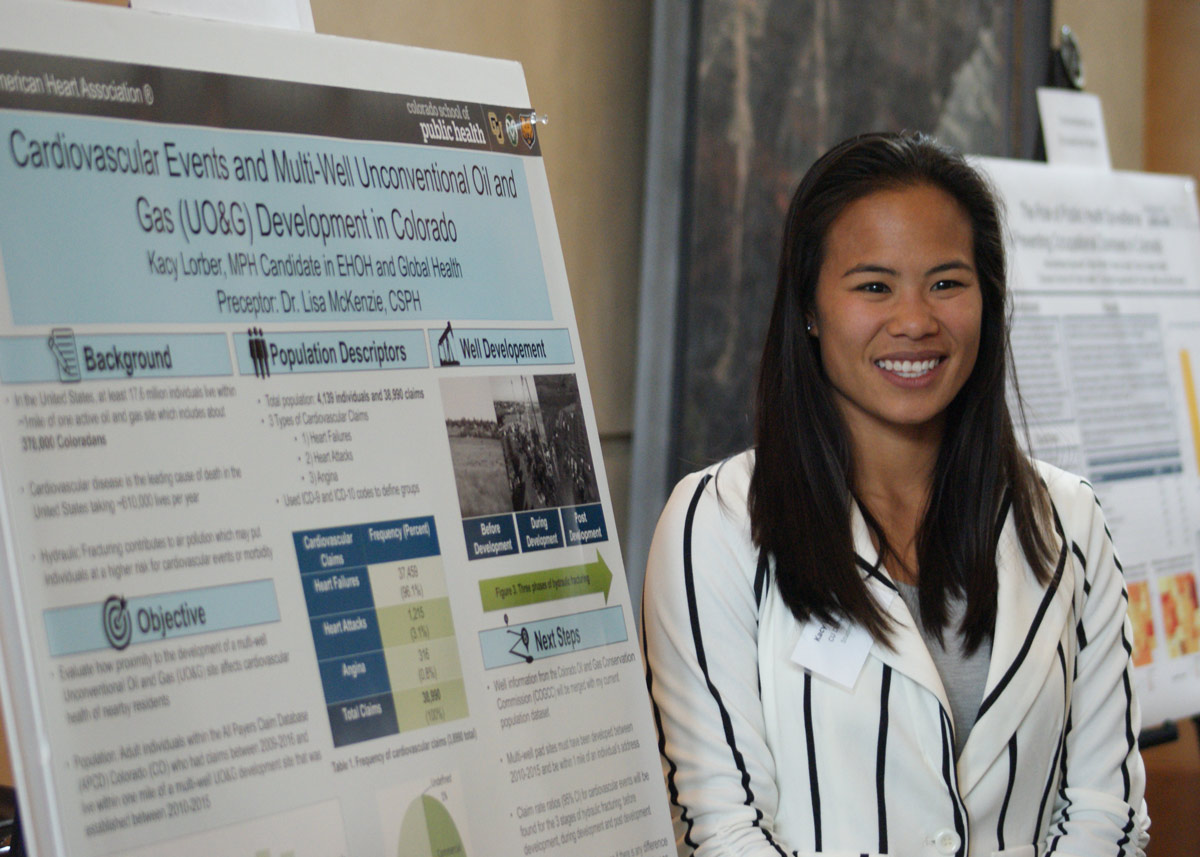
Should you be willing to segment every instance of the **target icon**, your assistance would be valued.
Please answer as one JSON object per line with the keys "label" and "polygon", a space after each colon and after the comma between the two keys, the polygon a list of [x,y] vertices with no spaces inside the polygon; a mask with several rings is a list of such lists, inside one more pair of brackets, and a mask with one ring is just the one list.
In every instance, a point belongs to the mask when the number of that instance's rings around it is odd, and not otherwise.
{"label": "target icon", "polygon": [[126,601],[123,597],[114,595],[107,598],[103,605],[102,612],[102,622],[104,633],[110,645],[117,650],[122,650],[129,645],[132,635],[132,623]]}

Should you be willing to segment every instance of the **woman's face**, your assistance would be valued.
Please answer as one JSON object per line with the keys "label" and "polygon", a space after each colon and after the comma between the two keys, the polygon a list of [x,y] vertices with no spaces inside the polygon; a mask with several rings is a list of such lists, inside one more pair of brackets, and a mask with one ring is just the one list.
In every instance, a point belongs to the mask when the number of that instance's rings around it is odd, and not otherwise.
{"label": "woman's face", "polygon": [[875,192],[850,204],[833,223],[825,236],[824,256],[815,292],[810,335],[817,337],[822,364],[843,416],[859,445],[898,431],[940,440],[945,410],[970,376],[978,355],[982,314],[982,297],[976,269],[971,223],[961,205],[947,193],[929,184]]}

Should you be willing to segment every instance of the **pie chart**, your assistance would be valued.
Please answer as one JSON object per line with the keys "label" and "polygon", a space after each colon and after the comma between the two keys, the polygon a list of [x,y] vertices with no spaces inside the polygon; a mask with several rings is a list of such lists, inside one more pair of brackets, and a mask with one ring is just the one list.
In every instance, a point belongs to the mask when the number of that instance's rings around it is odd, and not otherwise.
{"label": "pie chart", "polygon": [[442,803],[428,795],[422,795],[409,805],[402,821],[399,838],[398,857],[466,857],[466,853],[452,817]]}

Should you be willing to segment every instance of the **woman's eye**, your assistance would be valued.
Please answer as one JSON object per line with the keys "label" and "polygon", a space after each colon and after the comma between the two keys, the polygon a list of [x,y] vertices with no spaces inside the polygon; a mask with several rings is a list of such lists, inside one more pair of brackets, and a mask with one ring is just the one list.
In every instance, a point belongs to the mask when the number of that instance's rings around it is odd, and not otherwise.
{"label": "woman's eye", "polygon": [[881,282],[871,282],[862,284],[857,287],[857,290],[875,294],[885,294],[890,291],[889,287],[885,284]]}
{"label": "woman's eye", "polygon": [[963,283],[956,280],[940,280],[933,284],[933,290],[938,291],[963,287]]}

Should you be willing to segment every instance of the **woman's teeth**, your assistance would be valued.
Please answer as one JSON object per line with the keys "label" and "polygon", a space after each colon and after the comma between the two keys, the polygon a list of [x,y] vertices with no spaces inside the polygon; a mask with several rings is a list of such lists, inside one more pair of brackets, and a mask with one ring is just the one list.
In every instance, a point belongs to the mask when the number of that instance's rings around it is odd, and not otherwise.
{"label": "woman's teeth", "polygon": [[935,358],[921,361],[901,360],[877,360],[874,364],[883,369],[908,379],[917,378],[929,372],[940,362],[941,358]]}

